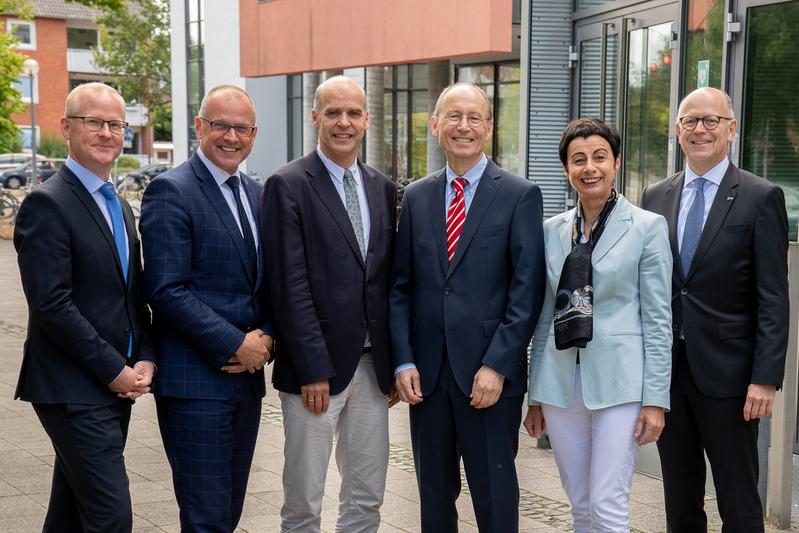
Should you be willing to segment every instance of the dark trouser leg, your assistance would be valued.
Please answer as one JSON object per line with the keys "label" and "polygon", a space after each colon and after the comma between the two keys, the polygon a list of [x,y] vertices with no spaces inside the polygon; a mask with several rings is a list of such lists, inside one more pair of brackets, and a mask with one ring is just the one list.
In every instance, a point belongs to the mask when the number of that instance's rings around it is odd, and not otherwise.
{"label": "dark trouser leg", "polygon": [[123,454],[130,417],[131,404],[123,399],[106,406],[63,404],[35,404],[34,409],[51,440],[56,454],[52,493],[44,528],[44,532],[79,531],[90,533],[129,533],[132,529],[132,513],[128,483]]}
{"label": "dark trouser leg", "polygon": [[243,394],[233,422],[232,488],[231,520],[234,528],[239,522],[242,512],[251,466],[259,429],[262,403],[261,398],[254,394],[248,387]]}

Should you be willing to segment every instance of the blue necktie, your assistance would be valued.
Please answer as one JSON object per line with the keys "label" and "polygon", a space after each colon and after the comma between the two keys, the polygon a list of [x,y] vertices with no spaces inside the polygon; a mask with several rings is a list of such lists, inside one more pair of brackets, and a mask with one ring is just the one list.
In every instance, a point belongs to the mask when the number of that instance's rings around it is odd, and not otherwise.
{"label": "blue necktie", "polygon": [[683,275],[687,276],[689,270],[700,239],[703,227],[705,206],[704,189],[707,182],[705,178],[699,177],[694,179],[695,187],[695,194],[686,219],[680,251],[680,257]]}
{"label": "blue necktie", "polygon": [[[105,199],[111,219],[115,243],[122,268],[124,278],[127,284],[128,266],[128,253],[126,245],[126,231],[120,204],[112,184],[107,182],[100,187],[100,191]],[[131,333],[130,337],[127,357],[129,358],[132,352],[132,345],[133,337]]]}

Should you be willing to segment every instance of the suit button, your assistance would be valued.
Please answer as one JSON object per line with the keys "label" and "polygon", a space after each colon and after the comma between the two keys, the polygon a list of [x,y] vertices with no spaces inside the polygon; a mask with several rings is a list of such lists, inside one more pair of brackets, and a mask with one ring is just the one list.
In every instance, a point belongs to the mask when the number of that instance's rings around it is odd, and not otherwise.
{"label": "suit button", "polygon": [[129,328],[125,328],[123,331],[124,335],[126,336],[130,336],[131,333]]}
{"label": "suit button", "polygon": [[680,290],[680,294],[683,295],[687,295],[688,293],[688,289],[684,287]]}
{"label": "suit button", "polygon": [[446,296],[450,295],[452,292],[452,290],[448,287],[444,289],[443,294]]}
{"label": "suit button", "polygon": [[363,328],[367,328],[368,326],[368,322],[365,320],[361,322],[362,329]]}

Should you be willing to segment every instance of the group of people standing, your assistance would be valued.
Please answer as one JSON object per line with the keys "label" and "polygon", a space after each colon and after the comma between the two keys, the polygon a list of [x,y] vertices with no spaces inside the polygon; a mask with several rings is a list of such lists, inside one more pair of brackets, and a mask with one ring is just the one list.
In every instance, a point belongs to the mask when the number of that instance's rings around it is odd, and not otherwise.
{"label": "group of people standing", "polygon": [[534,183],[501,169],[483,154],[493,130],[491,104],[480,87],[458,82],[441,92],[429,124],[447,158],[446,167],[406,187],[398,218],[396,185],[357,157],[369,121],[364,90],[351,79],[337,75],[317,87],[311,119],[318,132],[318,148],[277,171],[262,186],[240,171],[258,133],[254,104],[244,90],[222,85],[206,93],[194,122],[199,148],[187,161],[153,180],[144,193],[139,234],[130,207],[107,182],[126,129],[124,101],[113,88],[99,83],[80,85],[69,94],[59,128],[69,145],[69,157],[59,173],[28,195],[19,213],[14,239],[31,318],[16,397],[31,402],[55,449],[53,483],[44,532],[130,532],[133,523],[123,452],[133,399],[154,392],[158,421],[172,476],[182,531],[232,533],[241,515],[266,391],[263,367],[274,360],[273,384],[279,392],[285,434],[281,531],[319,532],[326,474],[334,445],[341,480],[337,532],[375,532],[379,528],[389,453],[388,409],[398,401],[408,402],[423,532],[457,532],[462,459],[480,532],[518,531],[519,489],[515,465],[525,392],[530,404],[522,425],[536,438],[549,433],[577,532],[628,532],[628,501],[637,447],[656,440],[663,468],[668,530],[678,533],[706,531],[704,451],[711,464],[725,531],[764,531],[757,489],[757,419],[768,414],[782,380],[787,339],[787,218],[781,189],[730,164],[727,151],[737,125],[728,96],[715,89],[699,89],[682,100],[676,126],[687,169],[645,190],[638,208],[613,188],[623,148],[615,127],[597,119],[578,119],[565,128],[559,150],[566,178],[577,193],[577,207],[544,222],[542,192]]}

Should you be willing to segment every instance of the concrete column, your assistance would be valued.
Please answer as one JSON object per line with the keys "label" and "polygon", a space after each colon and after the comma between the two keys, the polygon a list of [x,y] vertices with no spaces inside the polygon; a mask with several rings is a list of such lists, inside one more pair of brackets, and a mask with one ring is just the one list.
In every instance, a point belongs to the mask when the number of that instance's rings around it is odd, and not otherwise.
{"label": "concrete column", "polygon": [[366,162],[379,170],[385,172],[384,149],[384,67],[380,66],[366,67],[367,108],[369,115],[369,128],[366,135]]}
{"label": "concrete column", "polygon": [[314,93],[320,82],[320,78],[319,73],[313,72],[308,73],[303,73],[303,151],[305,155],[316,148],[317,142],[317,133],[313,125],[311,117],[313,106]]}
{"label": "concrete column", "polygon": [[[450,75],[449,60],[428,62],[428,75],[427,106],[428,116],[432,116],[436,102],[441,92],[450,82]],[[427,174],[437,171],[445,166],[446,160],[444,153],[440,150],[437,139],[432,136],[432,132],[428,128],[427,151]]]}

